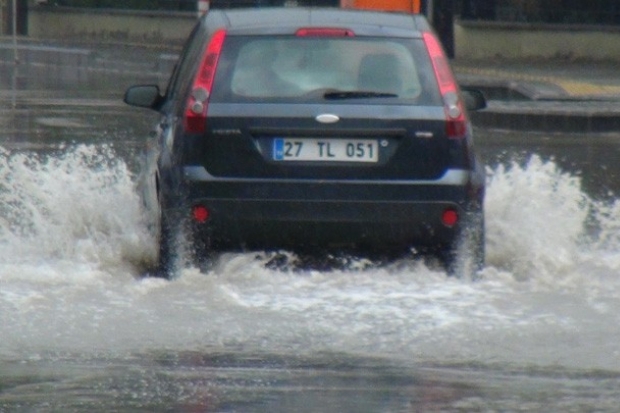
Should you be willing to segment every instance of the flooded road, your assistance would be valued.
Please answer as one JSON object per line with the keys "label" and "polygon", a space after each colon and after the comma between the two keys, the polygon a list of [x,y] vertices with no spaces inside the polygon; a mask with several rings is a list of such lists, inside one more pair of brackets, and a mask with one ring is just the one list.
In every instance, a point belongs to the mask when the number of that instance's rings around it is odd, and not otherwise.
{"label": "flooded road", "polygon": [[160,81],[156,76],[76,70],[67,74],[57,69],[19,67],[17,79],[11,66],[0,66],[0,412],[364,412],[489,411],[542,412],[616,411],[620,393],[620,223],[618,146],[620,135],[542,135],[478,130],[478,144],[488,163],[487,222],[487,266],[478,280],[449,278],[432,264],[406,260],[377,266],[360,259],[332,271],[268,269],[266,254],[231,254],[221,257],[209,274],[189,267],[173,282],[141,277],[156,248],[145,226],[136,189],[141,150],[157,115],[124,106],[121,101],[126,85]]}

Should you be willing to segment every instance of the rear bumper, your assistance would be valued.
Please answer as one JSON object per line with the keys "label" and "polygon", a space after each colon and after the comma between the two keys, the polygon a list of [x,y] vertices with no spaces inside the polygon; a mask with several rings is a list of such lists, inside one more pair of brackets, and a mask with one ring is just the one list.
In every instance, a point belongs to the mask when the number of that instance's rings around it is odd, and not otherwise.
{"label": "rear bumper", "polygon": [[[270,180],[224,179],[212,177],[202,168],[186,168],[185,172],[188,194],[188,206],[203,205],[210,211],[210,218],[206,223],[192,225],[195,236],[214,249],[308,249],[341,246],[359,249],[388,250],[416,247],[440,248],[450,244],[457,235],[471,206],[477,204],[471,182],[471,172],[457,170],[451,171],[438,180],[428,181],[397,181],[391,182]],[[457,225],[447,226],[442,223],[441,216],[448,209],[456,210],[461,219]]]}

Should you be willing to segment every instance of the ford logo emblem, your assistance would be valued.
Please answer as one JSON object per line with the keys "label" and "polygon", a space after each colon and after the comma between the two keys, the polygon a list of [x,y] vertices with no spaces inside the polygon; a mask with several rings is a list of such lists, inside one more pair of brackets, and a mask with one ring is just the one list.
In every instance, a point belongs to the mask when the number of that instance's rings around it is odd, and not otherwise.
{"label": "ford logo emblem", "polygon": [[337,115],[331,114],[321,114],[315,117],[316,120],[321,123],[329,124],[338,122],[340,119]]}

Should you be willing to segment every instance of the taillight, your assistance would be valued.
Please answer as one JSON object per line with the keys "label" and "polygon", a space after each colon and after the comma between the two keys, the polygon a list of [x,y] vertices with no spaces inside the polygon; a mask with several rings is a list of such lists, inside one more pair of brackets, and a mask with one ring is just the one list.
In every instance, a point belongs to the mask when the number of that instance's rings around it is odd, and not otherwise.
{"label": "taillight", "polygon": [[431,59],[435,75],[443,101],[447,120],[446,129],[447,138],[462,138],[466,136],[467,132],[467,122],[463,103],[459,96],[459,92],[458,87],[450,68],[448,60],[437,38],[430,31],[423,34],[424,41]]}
{"label": "taillight", "polygon": [[301,28],[295,32],[296,36],[300,36],[305,37],[305,36],[324,37],[351,37],[355,36],[354,32],[350,29],[338,28]]}
{"label": "taillight", "polygon": [[225,30],[221,29],[214,33],[208,45],[195,78],[185,111],[184,126],[187,133],[203,133],[206,128],[206,121],[208,101],[211,93],[214,78],[222,47],[226,34]]}

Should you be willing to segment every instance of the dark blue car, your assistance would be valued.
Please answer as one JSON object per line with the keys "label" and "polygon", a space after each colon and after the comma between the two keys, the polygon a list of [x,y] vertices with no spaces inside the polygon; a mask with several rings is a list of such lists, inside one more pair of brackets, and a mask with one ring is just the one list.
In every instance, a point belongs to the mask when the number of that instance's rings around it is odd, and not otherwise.
{"label": "dark blue car", "polygon": [[125,103],[157,110],[162,116],[149,156],[147,204],[155,219],[159,243],[159,274],[170,277],[183,250],[198,262],[220,251],[257,250],[392,252],[420,251],[438,255],[453,273],[482,267],[484,260],[484,168],[475,154],[467,110],[485,107],[484,97],[477,93],[460,91],[438,40],[422,15],[330,9],[296,8],[216,10],[207,13],[194,28],[163,95],[157,86],[135,86],[126,91]]}

